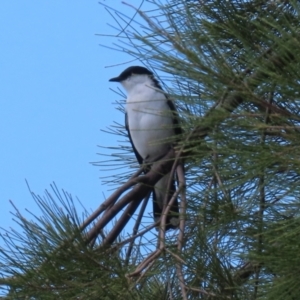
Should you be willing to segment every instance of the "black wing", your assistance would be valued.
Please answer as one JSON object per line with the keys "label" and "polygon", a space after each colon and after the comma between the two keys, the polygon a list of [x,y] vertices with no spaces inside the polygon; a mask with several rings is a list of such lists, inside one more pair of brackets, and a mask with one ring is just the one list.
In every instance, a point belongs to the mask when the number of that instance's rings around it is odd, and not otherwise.
{"label": "black wing", "polygon": [[128,123],[128,116],[126,111],[125,116],[125,127],[127,131],[129,139],[131,144],[137,160],[138,161],[141,166],[143,162],[143,159],[135,147],[131,137]]}
{"label": "black wing", "polygon": [[182,134],[182,128],[180,127],[178,113],[176,108],[172,100],[169,99],[166,94],[167,102],[167,104],[169,107],[172,113],[173,117],[173,123],[175,135],[179,135]]}

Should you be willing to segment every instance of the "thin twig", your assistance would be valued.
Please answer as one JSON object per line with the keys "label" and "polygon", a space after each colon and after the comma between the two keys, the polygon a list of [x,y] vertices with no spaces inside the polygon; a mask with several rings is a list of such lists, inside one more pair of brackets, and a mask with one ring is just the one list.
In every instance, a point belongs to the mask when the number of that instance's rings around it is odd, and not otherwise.
{"label": "thin twig", "polygon": [[159,247],[160,249],[164,249],[165,247],[165,228],[167,216],[174,202],[178,196],[180,192],[180,188],[182,187],[178,187],[172,196],[165,209],[162,213],[161,219],[161,223],[159,234],[159,241],[160,239]]}
{"label": "thin twig", "polygon": [[[185,186],[186,186],[185,179],[183,165],[179,164],[177,168],[177,174],[179,182],[179,189],[181,192],[180,213],[179,217],[180,219],[180,226],[177,240],[178,240],[177,246],[178,252],[179,253],[181,253],[184,242],[184,233],[185,225],[186,211],[186,207]],[[186,286],[182,269],[182,260],[178,260],[176,264],[176,270],[179,282],[181,289],[182,299],[186,300],[187,299]]]}
{"label": "thin twig", "polygon": [[192,287],[186,286],[186,289],[198,292],[202,294],[214,297],[217,297],[217,295],[213,293],[208,292],[202,289]]}
{"label": "thin twig", "polygon": [[146,259],[141,262],[134,272],[131,273],[126,276],[131,277],[137,276],[150,264],[155,261],[156,258],[162,253],[163,249],[158,249],[150,253],[150,254]]}
{"label": "thin twig", "polygon": [[[137,219],[135,225],[133,229],[132,236],[135,237],[138,231],[141,220],[143,216],[148,202],[150,197],[150,192],[146,198],[145,198],[141,208]],[[128,247],[126,255],[126,259],[125,260],[127,265],[129,262],[129,261],[133,247],[135,239],[136,238],[132,238],[130,243]]]}
{"label": "thin twig", "polygon": [[113,245],[113,247],[118,248],[119,248],[130,242],[136,238],[141,236],[143,235],[154,228],[155,227],[157,227],[159,223],[159,221],[158,221],[154,223],[146,227],[146,228],[135,235],[117,244]]}
{"label": "thin twig", "polygon": [[104,245],[108,245],[112,244],[124,228],[125,227],[137,208],[142,200],[141,198],[141,200],[131,201],[123,213],[121,217],[120,217],[115,225],[108,235],[106,237],[102,244]]}
{"label": "thin twig", "polygon": [[142,173],[143,169],[141,167],[127,182],[120,187],[105,201],[100,205],[98,209],[97,209],[84,221],[80,227],[81,230],[83,230],[101,214],[105,210],[113,205],[121,195],[124,192],[132,186],[137,183],[136,178]]}

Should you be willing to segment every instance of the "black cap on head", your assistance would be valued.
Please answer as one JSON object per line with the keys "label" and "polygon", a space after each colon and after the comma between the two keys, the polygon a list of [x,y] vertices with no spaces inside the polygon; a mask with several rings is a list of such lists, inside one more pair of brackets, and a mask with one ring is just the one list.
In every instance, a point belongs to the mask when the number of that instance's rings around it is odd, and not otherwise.
{"label": "black cap on head", "polygon": [[127,79],[129,77],[134,74],[143,75],[148,75],[153,76],[153,73],[146,68],[141,66],[131,66],[126,69],[117,77],[109,79],[110,82],[120,82]]}

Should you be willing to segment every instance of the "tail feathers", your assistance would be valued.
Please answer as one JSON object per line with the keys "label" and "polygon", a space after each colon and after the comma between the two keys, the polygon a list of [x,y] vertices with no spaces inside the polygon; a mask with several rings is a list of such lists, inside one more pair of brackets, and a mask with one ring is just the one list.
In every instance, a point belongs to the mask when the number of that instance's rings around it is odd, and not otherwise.
{"label": "tail feathers", "polygon": [[[159,180],[155,186],[153,190],[153,208],[154,220],[157,221],[160,219],[163,212],[164,202],[166,198],[166,192],[168,192],[168,196],[167,198],[168,204],[171,199],[176,189],[175,184],[175,180],[173,177],[169,191],[167,191],[168,187],[168,183],[170,175],[168,174]],[[179,210],[178,199],[176,198],[171,207],[168,213],[166,221],[166,230],[172,229],[176,229],[179,224]]]}

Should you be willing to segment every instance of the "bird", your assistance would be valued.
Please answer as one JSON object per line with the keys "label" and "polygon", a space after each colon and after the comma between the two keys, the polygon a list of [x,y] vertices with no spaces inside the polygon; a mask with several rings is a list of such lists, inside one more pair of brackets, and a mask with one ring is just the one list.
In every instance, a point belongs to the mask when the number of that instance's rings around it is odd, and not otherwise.
{"label": "bird", "polygon": [[[173,146],[174,142],[174,138],[182,133],[176,108],[174,103],[163,90],[159,82],[151,71],[144,67],[140,66],[132,66],[127,68],[117,77],[109,79],[110,82],[119,82],[125,90],[127,95],[125,110],[125,126],[131,144],[137,160],[140,165],[153,167],[157,161],[164,157]],[[172,179],[170,189],[168,190],[168,184],[171,174],[169,173],[162,177],[151,190],[153,201],[153,213],[155,222],[160,220],[163,210],[165,199],[169,202],[176,189],[176,179],[174,174]],[[166,219],[166,230],[178,228],[179,223],[179,210],[178,199],[176,198],[171,207]],[[146,173],[148,169],[144,169]]]}

